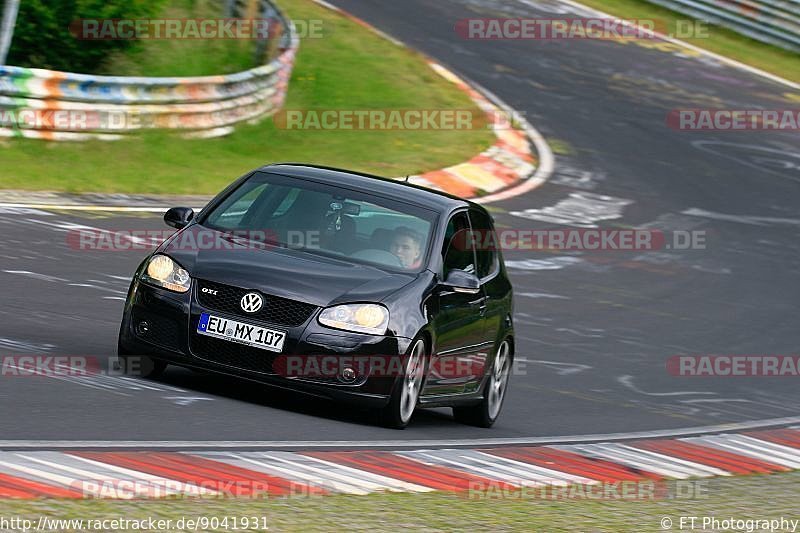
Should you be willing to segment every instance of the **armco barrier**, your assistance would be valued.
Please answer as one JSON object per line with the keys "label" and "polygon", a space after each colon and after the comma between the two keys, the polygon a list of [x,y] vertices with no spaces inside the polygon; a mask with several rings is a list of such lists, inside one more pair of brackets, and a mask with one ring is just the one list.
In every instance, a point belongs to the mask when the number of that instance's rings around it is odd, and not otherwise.
{"label": "armco barrier", "polygon": [[150,128],[183,130],[187,135],[206,137],[224,135],[231,132],[236,123],[260,119],[279,110],[284,101],[299,42],[291,22],[270,1],[262,0],[263,17],[277,17],[281,28],[279,54],[267,64],[239,73],[217,76],[161,78],[98,76],[0,65],[0,137],[23,137],[53,140],[120,139],[123,134]]}
{"label": "armco barrier", "polygon": [[800,51],[800,0],[649,0],[650,2],[704,21],[726,27],[754,39],[794,51]]}

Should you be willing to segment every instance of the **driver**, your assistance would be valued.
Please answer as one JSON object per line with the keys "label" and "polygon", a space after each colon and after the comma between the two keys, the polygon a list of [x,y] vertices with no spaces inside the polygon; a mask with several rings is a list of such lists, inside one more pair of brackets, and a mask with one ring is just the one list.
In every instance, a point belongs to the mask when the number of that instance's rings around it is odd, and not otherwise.
{"label": "driver", "polygon": [[395,229],[393,238],[389,249],[392,254],[396,256],[403,267],[407,269],[415,269],[421,267],[422,255],[422,236],[417,232],[405,226],[402,226]]}

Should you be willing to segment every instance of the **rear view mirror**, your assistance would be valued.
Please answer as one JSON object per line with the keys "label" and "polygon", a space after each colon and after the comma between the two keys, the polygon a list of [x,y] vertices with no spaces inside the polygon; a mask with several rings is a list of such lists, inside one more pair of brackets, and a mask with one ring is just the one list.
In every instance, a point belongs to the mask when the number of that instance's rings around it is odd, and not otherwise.
{"label": "rear view mirror", "polygon": [[354,216],[358,216],[360,213],[361,207],[359,204],[347,202],[344,202],[343,206],[343,210],[344,214]]}
{"label": "rear view mirror", "polygon": [[193,209],[186,207],[173,207],[166,212],[164,216],[164,220],[167,225],[178,229],[182,229],[188,225],[194,217],[194,213]]}

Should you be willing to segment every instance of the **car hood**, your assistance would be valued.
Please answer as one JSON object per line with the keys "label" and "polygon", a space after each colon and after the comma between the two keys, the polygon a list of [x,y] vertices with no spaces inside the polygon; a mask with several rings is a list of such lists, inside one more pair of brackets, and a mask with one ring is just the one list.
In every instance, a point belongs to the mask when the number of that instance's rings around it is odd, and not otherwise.
{"label": "car hood", "polygon": [[[352,301],[380,301],[413,281],[417,275],[389,272],[373,267],[279,247],[255,248],[242,239],[232,238],[222,233],[195,224],[174,235],[160,247],[159,252],[168,254],[189,272],[193,278],[257,290],[261,292],[323,306]],[[217,246],[191,246],[192,242],[200,243],[199,234],[213,232]]]}

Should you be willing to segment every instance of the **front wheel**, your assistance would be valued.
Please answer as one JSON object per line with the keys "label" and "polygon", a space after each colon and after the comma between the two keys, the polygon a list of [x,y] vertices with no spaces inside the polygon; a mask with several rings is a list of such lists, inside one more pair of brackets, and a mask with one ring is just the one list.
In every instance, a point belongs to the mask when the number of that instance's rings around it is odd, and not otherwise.
{"label": "front wheel", "polygon": [[479,404],[466,407],[454,407],[453,412],[455,419],[463,423],[480,427],[488,428],[493,425],[500,413],[507,389],[511,366],[510,344],[507,340],[501,343],[494,361],[489,379],[484,390],[483,398]]}
{"label": "front wheel", "polygon": [[381,411],[381,421],[385,426],[396,429],[402,429],[407,426],[417,405],[424,379],[427,360],[426,348],[424,340],[420,339],[415,342],[404,366],[404,372],[395,385],[390,401]]}

